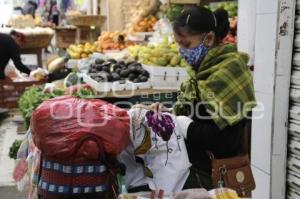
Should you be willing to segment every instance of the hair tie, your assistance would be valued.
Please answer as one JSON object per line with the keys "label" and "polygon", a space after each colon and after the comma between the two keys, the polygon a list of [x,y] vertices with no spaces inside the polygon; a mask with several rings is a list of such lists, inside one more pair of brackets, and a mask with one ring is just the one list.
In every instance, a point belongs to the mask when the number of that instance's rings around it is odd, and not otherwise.
{"label": "hair tie", "polygon": [[191,14],[188,14],[185,25],[187,25],[191,16]]}
{"label": "hair tie", "polygon": [[214,20],[215,24],[215,28],[217,28],[217,21],[216,17],[214,13],[212,13]]}

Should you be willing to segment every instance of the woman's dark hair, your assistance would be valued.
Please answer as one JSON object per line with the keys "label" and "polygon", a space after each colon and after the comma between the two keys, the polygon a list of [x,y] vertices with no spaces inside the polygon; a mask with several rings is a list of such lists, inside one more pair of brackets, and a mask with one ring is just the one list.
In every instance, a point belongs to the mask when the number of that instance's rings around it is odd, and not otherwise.
{"label": "woman's dark hair", "polygon": [[22,33],[18,32],[14,30],[11,30],[10,35],[20,38],[21,42],[24,43],[26,42],[25,37],[26,36]]}
{"label": "woman's dark hair", "polygon": [[37,9],[38,5],[36,2],[32,1],[28,1],[28,3],[29,3],[33,6],[35,10]]}
{"label": "woman's dark hair", "polygon": [[225,38],[228,33],[229,29],[229,17],[227,11],[223,9],[219,9],[214,12],[213,12],[206,8],[202,7],[199,7],[201,8],[194,6],[196,7],[190,7],[186,10],[185,10],[177,17],[173,23],[173,28],[176,33],[181,26],[187,30],[189,34],[194,35],[208,32],[212,31],[215,32],[217,39],[221,39]]}

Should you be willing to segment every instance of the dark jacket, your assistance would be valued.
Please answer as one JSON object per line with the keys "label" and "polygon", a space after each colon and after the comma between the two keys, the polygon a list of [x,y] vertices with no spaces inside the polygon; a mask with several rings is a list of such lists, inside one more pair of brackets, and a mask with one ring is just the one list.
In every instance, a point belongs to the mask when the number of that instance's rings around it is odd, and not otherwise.
{"label": "dark jacket", "polygon": [[[219,128],[211,118],[206,120],[197,118],[195,115],[193,118],[194,122],[191,123],[188,129],[186,143],[189,158],[193,166],[206,172],[211,173],[211,161],[207,152],[213,153],[216,158],[223,158],[235,156],[242,152],[243,148],[244,140],[244,133],[246,122],[244,119],[233,126],[227,126],[225,129],[221,130]],[[203,104],[199,109],[199,116],[209,116]]]}
{"label": "dark jacket", "polygon": [[30,70],[22,63],[20,56],[20,48],[13,39],[10,35],[0,33],[0,79],[4,79],[5,77],[4,71],[10,59],[12,59],[16,68],[22,72],[28,74],[30,74]]}

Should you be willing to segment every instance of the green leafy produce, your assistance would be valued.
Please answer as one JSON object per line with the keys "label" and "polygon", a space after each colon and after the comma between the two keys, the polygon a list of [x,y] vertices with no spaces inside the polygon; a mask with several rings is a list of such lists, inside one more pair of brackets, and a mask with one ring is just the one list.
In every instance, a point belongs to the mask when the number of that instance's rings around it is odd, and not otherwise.
{"label": "green leafy produce", "polygon": [[[32,86],[27,89],[20,98],[18,102],[20,111],[21,111],[23,117],[25,122],[25,127],[28,128],[30,124],[30,121],[32,113],[42,102],[51,98],[53,98],[64,95],[65,91],[60,89],[56,89],[49,93],[47,92],[43,92],[43,91],[42,87]],[[82,88],[77,92],[72,95],[79,98],[93,98],[94,96],[94,92],[89,89],[86,88]]]}
{"label": "green leafy produce", "polygon": [[89,98],[94,98],[94,94],[93,91],[92,91],[89,89],[86,88],[82,88],[77,92],[72,95],[75,96],[75,97],[84,99]]}
{"label": "green leafy produce", "polygon": [[9,154],[8,154],[11,159],[17,159],[17,154],[22,142],[21,140],[15,140],[11,146],[9,150]]}
{"label": "green leafy produce", "polygon": [[221,3],[212,3],[208,6],[204,6],[207,8],[213,11],[214,11],[221,8],[226,10],[228,12],[229,16],[229,17],[233,17],[237,16],[238,12],[238,6],[237,2],[223,2]]}
{"label": "green leafy produce", "polygon": [[182,5],[172,5],[166,10],[165,15],[170,21],[174,21],[177,16],[180,15],[181,11],[182,13],[183,7]]}
{"label": "green leafy produce", "polygon": [[44,101],[48,99],[63,95],[64,91],[60,90],[54,90],[53,92],[49,93],[44,93],[41,87],[33,86],[27,89],[20,98],[18,102],[19,108],[22,114],[25,121],[25,127],[27,128],[29,127],[31,115],[32,113],[35,109],[38,106]]}

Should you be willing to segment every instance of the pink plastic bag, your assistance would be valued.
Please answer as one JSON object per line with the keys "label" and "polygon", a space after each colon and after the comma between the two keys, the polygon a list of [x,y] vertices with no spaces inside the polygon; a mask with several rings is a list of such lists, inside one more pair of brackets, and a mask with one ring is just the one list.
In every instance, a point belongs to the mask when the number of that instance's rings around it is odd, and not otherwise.
{"label": "pink plastic bag", "polygon": [[[130,138],[129,134],[130,126],[130,121],[126,110],[120,108],[101,100],[91,99],[80,99],[68,96],[64,96],[45,101],[33,112],[31,120],[31,126],[34,143],[42,152],[46,157],[62,160],[74,155],[76,144],[85,136],[89,134],[95,135],[100,140],[104,147],[104,151],[108,154],[113,155],[118,155],[128,145]],[[96,160],[99,155],[99,150],[95,142],[91,141],[86,141],[81,147],[75,156],[77,160],[82,159]]]}

